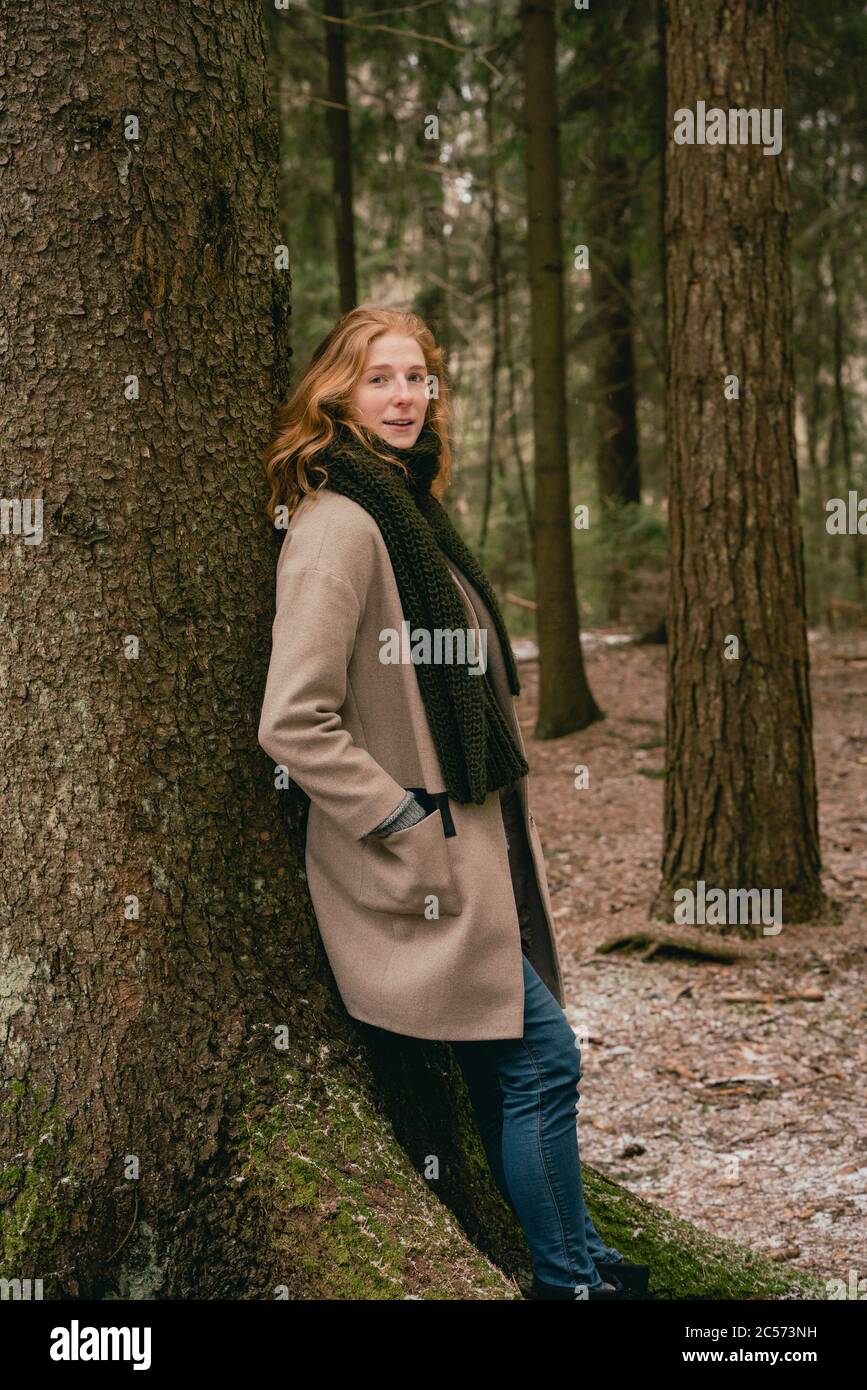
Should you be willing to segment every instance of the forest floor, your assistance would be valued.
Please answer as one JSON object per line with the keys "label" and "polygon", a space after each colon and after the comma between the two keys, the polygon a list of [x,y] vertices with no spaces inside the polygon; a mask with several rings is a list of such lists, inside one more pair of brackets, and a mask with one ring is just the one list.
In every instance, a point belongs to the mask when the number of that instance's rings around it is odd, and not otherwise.
{"label": "forest floor", "polygon": [[[867,1279],[867,1046],[864,981],[867,956],[867,633],[809,634],[823,875],[830,908],[818,924],[785,924],[778,936],[758,936],[750,960],[727,965],[671,952],[642,959],[643,947],[596,954],[596,946],[613,933],[646,928],[661,860],[666,649],[617,644],[617,634],[589,633],[584,655],[591,688],[606,717],[581,733],[547,742],[533,739],[538,686],[536,661],[521,661],[519,715],[530,764],[531,803],[545,853],[570,1023],[585,1036],[578,1116],[582,1161],[716,1235],[829,1279]],[[576,764],[590,767],[590,788],[574,789]],[[726,994],[757,995],[756,1002],[729,1002]],[[811,1000],[788,997],[808,990],[821,996]]]}

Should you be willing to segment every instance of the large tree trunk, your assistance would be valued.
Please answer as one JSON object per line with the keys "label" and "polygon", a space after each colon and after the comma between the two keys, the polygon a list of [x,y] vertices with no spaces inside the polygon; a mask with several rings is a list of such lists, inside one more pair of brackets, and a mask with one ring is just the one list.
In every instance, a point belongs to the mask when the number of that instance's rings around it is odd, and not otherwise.
{"label": "large tree trunk", "polygon": [[[1,550],[7,744],[0,768],[5,864],[0,962],[0,1186],[4,1277],[45,1276],[44,1296],[273,1297],[281,1284],[294,1296],[506,1295],[508,1282],[466,1238],[440,1199],[474,1213],[505,1265],[519,1244],[492,1184],[481,1178],[452,1074],[396,1048],[389,1085],[415,1153],[439,1155],[442,1175],[426,1185],[384,1114],[381,1087],[336,994],[309,912],[298,809],[285,816],[256,733],[270,642],[274,562],[259,452],[269,432],[269,404],[287,389],[288,273],[275,268],[277,127],[266,97],[261,6],[252,0],[213,13],[146,0],[126,11],[93,0],[86,21],[32,5],[9,10],[2,147],[26,152],[4,166],[2,280],[7,289],[3,370],[5,495],[44,498],[43,543],[8,536]],[[123,138],[130,113],[141,123],[137,142]]]}
{"label": "large tree trunk", "polygon": [[531,341],[535,459],[535,490],[534,495],[537,620],[539,655],[539,702],[536,737],[553,738],[577,730],[602,717],[589,688],[583,662],[573,563],[566,397],[560,178],[555,15],[554,0],[522,0],[520,11],[524,73],[528,239],[528,271],[531,299]]}
{"label": "large tree trunk", "polygon": [[[794,426],[786,134],[780,155],[765,155],[761,145],[674,145],[673,112],[695,106],[786,108],[784,69],[786,0],[731,5],[730,0],[667,0],[667,74],[669,125],[667,156],[668,451],[671,567],[669,604],[668,773],[666,785],[663,879],[656,907],[670,910],[672,889],[697,887],[781,889],[785,921],[810,918],[821,906],[820,864]],[[723,389],[730,374],[738,377],[740,398],[727,399]]]}

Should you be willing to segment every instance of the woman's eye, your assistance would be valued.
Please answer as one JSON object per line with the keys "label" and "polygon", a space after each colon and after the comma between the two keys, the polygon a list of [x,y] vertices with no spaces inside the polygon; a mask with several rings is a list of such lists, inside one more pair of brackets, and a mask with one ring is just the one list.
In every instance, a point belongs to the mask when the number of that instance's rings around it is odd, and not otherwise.
{"label": "woman's eye", "polygon": [[[385,376],[378,375],[369,379],[369,384],[373,385],[385,380]],[[410,378],[420,382],[424,382],[425,378],[423,373],[412,373]]]}

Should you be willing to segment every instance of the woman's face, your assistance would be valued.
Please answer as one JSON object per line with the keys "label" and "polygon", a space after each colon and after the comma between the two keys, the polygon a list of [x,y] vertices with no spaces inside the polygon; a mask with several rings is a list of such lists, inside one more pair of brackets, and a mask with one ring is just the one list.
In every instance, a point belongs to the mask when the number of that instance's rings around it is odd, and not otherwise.
{"label": "woman's face", "polygon": [[364,369],[350,398],[355,418],[393,446],[408,447],[415,443],[425,421],[428,403],[425,390],[427,370],[423,354],[416,340],[398,333],[384,333],[372,341],[367,352]]}

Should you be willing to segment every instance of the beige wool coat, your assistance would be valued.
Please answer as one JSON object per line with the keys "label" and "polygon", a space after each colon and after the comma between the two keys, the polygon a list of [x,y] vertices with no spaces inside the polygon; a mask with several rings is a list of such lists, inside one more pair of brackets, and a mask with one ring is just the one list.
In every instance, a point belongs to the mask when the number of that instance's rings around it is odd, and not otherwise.
{"label": "beige wool coat", "polygon": [[[326,487],[302,499],[287,528],[277,565],[272,647],[258,733],[259,744],[310,797],[305,857],[308,885],[320,933],[340,993],[350,1016],[391,1031],[420,1038],[453,1041],[522,1037],[524,993],[521,941],[499,793],[491,792],[482,805],[462,804],[442,795],[424,820],[381,839],[369,833],[398,806],[408,787],[443,794],[444,781],[413,664],[384,664],[380,659],[383,629],[401,631],[404,616],[389,553],[375,519],[356,502]],[[542,848],[530,806],[528,777],[517,784],[538,888],[531,961],[563,1008],[564,995]],[[493,627],[487,636],[491,679],[518,747],[525,750],[503,662],[490,660],[499,647]],[[468,628],[480,627],[474,606],[450,565],[467,611]]]}

